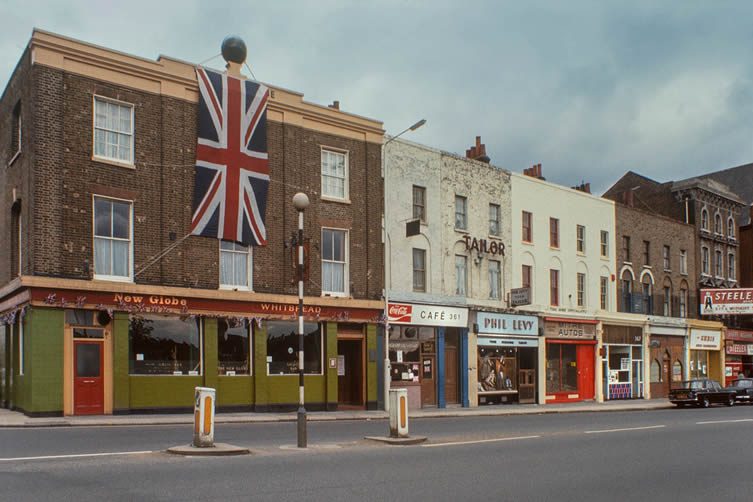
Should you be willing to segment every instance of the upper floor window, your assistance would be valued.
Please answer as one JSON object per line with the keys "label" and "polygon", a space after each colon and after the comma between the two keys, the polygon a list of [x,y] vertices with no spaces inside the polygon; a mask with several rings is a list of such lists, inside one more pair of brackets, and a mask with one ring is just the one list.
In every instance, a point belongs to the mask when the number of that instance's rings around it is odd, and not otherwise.
{"label": "upper floor window", "polygon": [[413,220],[418,219],[422,223],[426,221],[426,206],[425,208],[426,202],[425,198],[426,194],[426,190],[424,187],[413,185]]}
{"label": "upper floor window", "polygon": [[732,280],[736,280],[735,257],[734,253],[729,253],[728,256],[728,279]]}
{"label": "upper floor window", "polygon": [[467,230],[467,201],[466,197],[455,195],[455,228],[461,230]]}
{"label": "upper floor window", "polygon": [[680,273],[683,274],[687,274],[687,251],[685,250],[681,250],[680,253]]}
{"label": "upper floor window", "polygon": [[586,274],[582,273],[577,273],[577,306],[581,307],[585,306],[585,298],[586,278]]}
{"label": "upper floor window", "polygon": [[500,225],[501,213],[500,206],[497,204],[489,203],[489,235],[494,236],[500,236],[501,232]]}
{"label": "upper floor window", "polygon": [[95,97],[94,102],[95,121],[94,126],[94,156],[127,164],[133,164],[134,160],[133,148],[134,122],[132,105]]}
{"label": "upper floor window", "polygon": [[349,196],[348,189],[348,157],[347,153],[334,151],[322,148],[321,153],[321,192],[323,197],[327,197],[344,200],[347,200]]}
{"label": "upper floor window", "polygon": [[704,230],[708,231],[709,229],[709,217],[708,212],[706,208],[703,208],[701,212],[701,229]]}
{"label": "upper floor window", "polygon": [[600,276],[600,307],[603,311],[608,309],[608,290],[609,278],[605,276]]}
{"label": "upper floor window", "polygon": [[500,299],[501,283],[501,262],[496,260],[489,260],[489,267],[488,271],[489,275],[489,298],[494,299]]}
{"label": "upper floor window", "polygon": [[715,252],[715,275],[718,277],[723,277],[723,262],[722,264],[723,256],[722,251],[718,250],[716,251]]}
{"label": "upper floor window", "polygon": [[322,293],[339,296],[348,295],[348,230],[322,228],[322,248],[321,252],[322,262]]}
{"label": "upper floor window", "polygon": [[19,100],[14,107],[12,113],[12,117],[10,141],[10,146],[9,150],[10,156],[9,158],[11,163],[15,159],[16,155],[20,152],[22,143],[22,126],[21,107],[21,103]]}
{"label": "upper floor window", "polygon": [[413,290],[419,292],[426,292],[426,251],[423,249],[413,248]]}
{"label": "upper floor window", "polygon": [[529,265],[522,265],[522,272],[521,287],[526,288],[530,288],[532,279],[532,267]]}
{"label": "upper floor window", "polygon": [[680,289],[679,302],[679,317],[683,318],[687,317],[687,309],[688,293],[687,289]]}
{"label": "upper floor window", "polygon": [[723,233],[722,222],[721,214],[717,213],[715,215],[714,232],[717,234],[721,234]]}
{"label": "upper floor window", "polygon": [[228,241],[220,241],[220,288],[227,288],[248,290],[252,290],[252,256],[251,247]]}
{"label": "upper floor window", "polygon": [[559,306],[559,270],[551,269],[550,272],[550,306]]}
{"label": "upper floor window", "polygon": [[702,249],[701,257],[702,259],[702,274],[706,274],[706,275],[710,274],[710,262],[709,264],[710,257],[710,253],[708,248],[704,246]]}
{"label": "upper floor window", "polygon": [[466,296],[467,290],[467,257],[463,255],[455,255],[455,262],[456,288],[455,294],[459,296]]}
{"label": "upper floor window", "polygon": [[670,253],[670,247],[664,244],[663,249],[663,267],[665,271],[667,271],[671,270]]}
{"label": "upper floor window", "polygon": [[554,248],[559,248],[559,219],[555,218],[550,218],[550,246]]}
{"label": "upper floor window", "polygon": [[644,240],[643,243],[643,261],[646,266],[650,265],[650,242]]}
{"label": "upper floor window", "polygon": [[630,237],[628,236],[623,236],[622,239],[622,243],[624,259],[627,263],[631,261],[630,246]]}
{"label": "upper floor window", "polygon": [[522,240],[525,242],[532,243],[532,213],[523,210],[522,215]]}
{"label": "upper floor window", "polygon": [[95,278],[110,280],[128,280],[132,278],[132,202],[100,197],[94,197],[94,270]]}
{"label": "upper floor window", "polygon": [[733,218],[729,217],[727,221],[727,236],[734,239],[735,237],[735,223]]}
{"label": "upper floor window", "polygon": [[666,285],[664,286],[663,307],[663,316],[671,316],[671,287]]}
{"label": "upper floor window", "polygon": [[600,233],[600,252],[602,257],[608,257],[609,253],[609,232],[602,230]]}
{"label": "upper floor window", "polygon": [[586,230],[585,226],[577,225],[576,228],[576,246],[577,252],[581,253],[585,253],[586,249],[586,243],[585,245],[586,235]]}

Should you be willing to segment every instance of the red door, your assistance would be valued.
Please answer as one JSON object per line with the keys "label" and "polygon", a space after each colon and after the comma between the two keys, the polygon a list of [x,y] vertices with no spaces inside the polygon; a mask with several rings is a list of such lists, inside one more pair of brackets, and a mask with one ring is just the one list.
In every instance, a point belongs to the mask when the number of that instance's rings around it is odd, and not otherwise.
{"label": "red door", "polygon": [[74,345],[74,414],[78,415],[91,414],[103,414],[104,410],[103,343],[95,341],[81,341],[75,340]]}
{"label": "red door", "polygon": [[594,399],[594,345],[577,345],[576,362],[578,370],[578,386],[579,398],[583,400]]}

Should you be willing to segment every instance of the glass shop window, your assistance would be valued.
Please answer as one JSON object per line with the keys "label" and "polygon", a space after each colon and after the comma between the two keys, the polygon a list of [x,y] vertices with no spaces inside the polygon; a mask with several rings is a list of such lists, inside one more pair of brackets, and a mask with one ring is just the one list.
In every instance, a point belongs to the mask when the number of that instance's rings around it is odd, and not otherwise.
{"label": "glass shop window", "polygon": [[[268,375],[284,375],[297,374],[299,370],[298,363],[299,336],[297,322],[275,321],[267,321],[267,349]],[[304,374],[322,374],[322,358],[323,350],[321,326],[316,323],[304,323]]]}
{"label": "glass shop window", "polygon": [[200,320],[186,317],[171,317],[155,315],[134,316],[130,317],[129,336],[129,371],[131,375],[200,375],[202,371],[201,342]]}
{"label": "glass shop window", "polygon": [[576,345],[566,344],[547,344],[547,362],[546,387],[547,393],[572,392],[577,392],[577,384],[578,372],[576,358]]}
{"label": "glass shop window", "polygon": [[421,354],[435,353],[434,338],[434,329],[425,327],[401,326],[393,326],[390,331],[389,354],[391,365],[391,381],[398,381],[419,382],[421,378]]}
{"label": "glass shop window", "polygon": [[251,351],[250,336],[251,328],[246,320],[237,321],[232,319],[218,319],[218,375],[231,376],[251,374]]}

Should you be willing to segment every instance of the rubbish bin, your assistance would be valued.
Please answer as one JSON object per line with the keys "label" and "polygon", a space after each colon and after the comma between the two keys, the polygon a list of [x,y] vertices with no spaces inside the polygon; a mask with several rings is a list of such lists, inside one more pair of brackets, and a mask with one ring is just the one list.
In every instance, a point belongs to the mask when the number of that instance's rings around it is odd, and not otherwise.
{"label": "rubbish bin", "polygon": [[389,389],[389,412],[390,436],[396,438],[405,438],[409,436],[408,419],[408,396],[407,389],[403,388]]}
{"label": "rubbish bin", "polygon": [[194,425],[193,446],[198,447],[210,447],[214,446],[213,442],[214,436],[214,414],[216,390],[212,388],[195,387],[194,412]]}

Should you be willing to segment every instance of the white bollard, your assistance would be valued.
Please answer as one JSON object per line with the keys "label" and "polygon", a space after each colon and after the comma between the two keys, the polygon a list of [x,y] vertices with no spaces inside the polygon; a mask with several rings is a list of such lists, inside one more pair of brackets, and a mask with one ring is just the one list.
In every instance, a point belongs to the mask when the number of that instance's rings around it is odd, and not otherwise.
{"label": "white bollard", "polygon": [[406,438],[409,436],[408,419],[408,400],[407,389],[402,388],[396,389],[389,389],[389,412],[390,436],[394,438]]}
{"label": "white bollard", "polygon": [[195,390],[194,425],[193,446],[198,447],[214,447],[214,416],[216,391],[212,388],[196,387]]}

